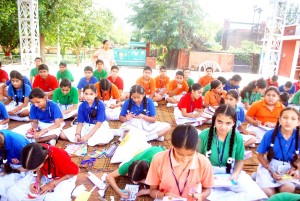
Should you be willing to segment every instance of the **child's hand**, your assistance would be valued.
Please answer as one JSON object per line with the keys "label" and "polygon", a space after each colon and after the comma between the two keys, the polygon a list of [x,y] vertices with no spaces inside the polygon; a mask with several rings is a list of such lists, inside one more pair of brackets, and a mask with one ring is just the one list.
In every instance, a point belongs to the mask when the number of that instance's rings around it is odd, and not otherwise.
{"label": "child's hand", "polygon": [[265,122],[264,126],[271,127],[269,128],[274,128],[276,124],[276,123],[269,122]]}
{"label": "child's hand", "polygon": [[7,113],[11,116],[14,116],[16,112],[15,110],[12,110]]}
{"label": "child's hand", "polygon": [[257,127],[260,126],[261,126],[261,121],[255,120],[253,120],[255,121],[251,124]]}
{"label": "child's hand", "polygon": [[128,121],[132,119],[133,117],[134,119],[134,114],[130,112],[126,114],[126,120]]}
{"label": "child's hand", "polygon": [[81,141],[81,137],[80,134],[75,134],[75,139],[76,143],[79,143]]}
{"label": "child's hand", "polygon": [[62,112],[62,115],[65,115],[69,113],[70,112],[66,110]]}
{"label": "child's hand", "polygon": [[42,187],[41,188],[41,194],[45,194],[49,192],[52,192],[58,183],[56,180],[54,180],[50,182]]}
{"label": "child's hand", "polygon": [[136,116],[136,118],[140,119],[144,119],[145,115],[143,114],[138,114],[140,115]]}
{"label": "child's hand", "polygon": [[91,136],[92,135],[87,134],[89,135],[86,135],[82,137],[81,137],[79,142],[82,143],[87,142]]}
{"label": "child's hand", "polygon": [[188,196],[192,197],[193,200],[202,201],[202,194],[200,193],[189,193]]}
{"label": "child's hand", "polygon": [[282,176],[276,171],[272,172],[270,172],[270,173],[273,178],[273,179],[277,180],[281,180],[282,178]]}
{"label": "child's hand", "polygon": [[119,107],[115,104],[111,104],[109,108],[113,109],[117,107]]}
{"label": "child's hand", "polygon": [[196,111],[193,115],[192,113],[192,118],[197,118],[201,116],[201,113],[197,112]]}
{"label": "child's hand", "polygon": [[128,199],[130,195],[130,191],[125,189],[120,189],[119,192],[120,197],[126,199]]}
{"label": "child's hand", "polygon": [[44,134],[44,130],[40,130],[42,131],[36,132],[34,134],[34,138],[36,139],[40,137]]}
{"label": "child's hand", "polygon": [[248,135],[252,135],[256,137],[257,136],[254,132],[250,131],[247,132]]}
{"label": "child's hand", "polygon": [[136,194],[137,198],[138,196],[149,195],[150,193],[150,189],[142,189]]}
{"label": "child's hand", "polygon": [[18,159],[14,158],[10,160],[13,162],[11,163],[15,164],[19,164],[20,162]]}
{"label": "child's hand", "polygon": [[287,172],[288,175],[295,177],[297,174],[298,176],[298,171],[296,169],[292,168],[290,168]]}

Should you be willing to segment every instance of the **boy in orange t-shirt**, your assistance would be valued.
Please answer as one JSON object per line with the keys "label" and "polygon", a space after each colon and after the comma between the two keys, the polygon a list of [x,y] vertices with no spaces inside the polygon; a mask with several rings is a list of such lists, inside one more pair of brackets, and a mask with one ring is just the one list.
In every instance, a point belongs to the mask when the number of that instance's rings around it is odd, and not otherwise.
{"label": "boy in orange t-shirt", "polygon": [[167,88],[170,81],[170,79],[167,75],[166,71],[166,67],[165,66],[161,66],[160,69],[160,75],[155,78],[156,88],[156,93],[157,99],[161,100],[166,97],[166,93],[168,89]]}
{"label": "boy in orange t-shirt", "polygon": [[145,66],[143,72],[143,76],[137,79],[136,84],[142,85],[145,90],[146,94],[147,97],[151,98],[154,102],[155,106],[157,106],[157,102],[155,102],[160,100],[155,94],[155,86],[156,86],[154,78],[150,77],[152,76],[152,71],[151,67],[147,66]]}
{"label": "boy in orange t-shirt", "polygon": [[[184,75],[183,71],[177,71],[176,74],[175,79],[171,81],[170,82],[168,88],[168,96],[170,96],[166,98],[167,103],[168,102],[167,106],[169,107],[176,106],[180,99],[184,94],[188,92],[189,88],[187,83],[184,79]],[[170,103],[172,104],[169,104]]]}
{"label": "boy in orange t-shirt", "polygon": [[198,81],[199,85],[200,83],[202,87],[204,87],[208,84],[212,82],[214,79],[212,76],[213,72],[213,68],[212,67],[208,67],[204,70],[206,70],[206,75],[201,77],[200,78]]}

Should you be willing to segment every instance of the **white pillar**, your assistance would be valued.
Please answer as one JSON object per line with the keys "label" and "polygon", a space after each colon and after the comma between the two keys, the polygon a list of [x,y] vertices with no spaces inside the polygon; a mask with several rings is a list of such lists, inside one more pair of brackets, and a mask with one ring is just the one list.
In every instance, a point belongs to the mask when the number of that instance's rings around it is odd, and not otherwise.
{"label": "white pillar", "polygon": [[269,6],[269,15],[267,19],[265,31],[263,41],[263,45],[261,55],[260,64],[260,68],[259,72],[262,77],[266,78],[278,73],[278,69],[281,55],[282,41],[282,37],[284,32],[285,20],[286,12],[287,0],[271,0]]}
{"label": "white pillar", "polygon": [[40,41],[39,27],[38,4],[38,0],[18,0],[18,15],[19,25],[20,47],[21,61],[22,67],[29,68],[31,68],[33,65],[35,57],[40,57]]}

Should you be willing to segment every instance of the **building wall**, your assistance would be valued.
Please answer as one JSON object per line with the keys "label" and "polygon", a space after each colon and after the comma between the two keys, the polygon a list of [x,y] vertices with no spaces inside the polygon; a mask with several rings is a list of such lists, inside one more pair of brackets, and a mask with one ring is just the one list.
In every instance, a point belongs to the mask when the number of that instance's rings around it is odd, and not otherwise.
{"label": "building wall", "polygon": [[282,46],[281,57],[279,65],[278,74],[278,75],[286,77],[290,77],[292,66],[292,65],[294,54],[296,42],[295,40],[285,40],[287,41],[283,41]]}

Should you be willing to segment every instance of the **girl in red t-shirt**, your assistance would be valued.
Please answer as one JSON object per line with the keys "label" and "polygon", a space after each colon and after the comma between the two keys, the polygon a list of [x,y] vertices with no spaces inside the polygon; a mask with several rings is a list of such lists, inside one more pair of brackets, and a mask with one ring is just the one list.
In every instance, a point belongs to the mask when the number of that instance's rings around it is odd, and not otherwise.
{"label": "girl in red t-shirt", "polygon": [[23,148],[21,155],[21,159],[22,167],[27,170],[34,172],[32,173],[27,173],[25,177],[17,181],[14,185],[7,189],[7,193],[8,197],[12,200],[21,200],[38,197],[39,198],[43,198],[43,200],[71,200],[71,191],[75,188],[75,184],[79,170],[78,166],[72,161],[70,156],[64,150],[57,147],[45,144],[31,143]]}

